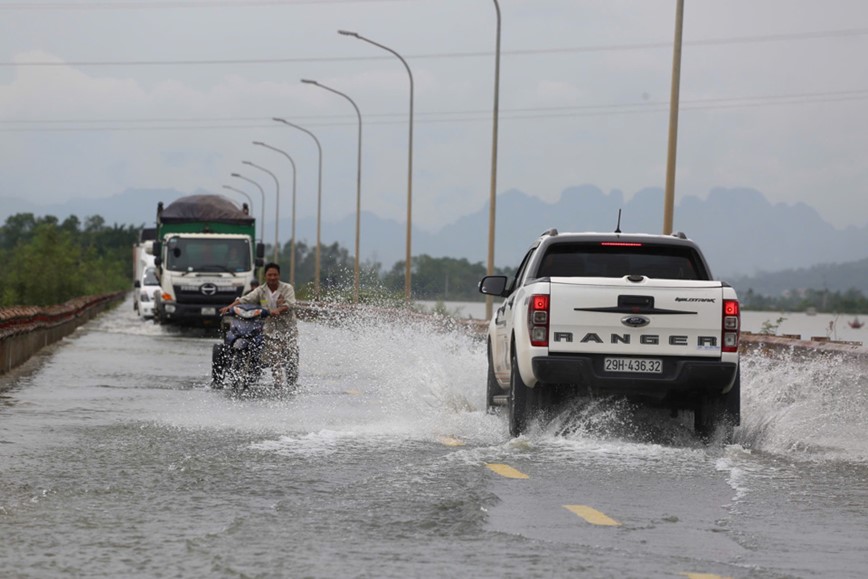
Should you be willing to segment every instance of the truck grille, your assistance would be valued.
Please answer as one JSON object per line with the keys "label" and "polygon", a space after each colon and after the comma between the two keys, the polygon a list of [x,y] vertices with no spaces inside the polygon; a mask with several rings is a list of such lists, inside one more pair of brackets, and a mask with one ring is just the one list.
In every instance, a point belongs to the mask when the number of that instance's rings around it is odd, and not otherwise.
{"label": "truck grille", "polygon": [[210,283],[206,283],[198,286],[192,285],[175,285],[174,289],[177,303],[209,305],[227,304],[233,301],[237,297],[241,297],[243,288],[232,286],[220,286]]}

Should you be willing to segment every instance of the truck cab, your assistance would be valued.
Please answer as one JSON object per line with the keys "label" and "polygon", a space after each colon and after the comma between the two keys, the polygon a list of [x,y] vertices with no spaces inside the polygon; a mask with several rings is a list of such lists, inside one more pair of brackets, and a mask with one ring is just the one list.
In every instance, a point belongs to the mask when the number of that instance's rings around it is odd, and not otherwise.
{"label": "truck cab", "polygon": [[219,309],[250,290],[250,282],[256,261],[250,238],[242,235],[218,234],[180,234],[168,236],[158,247],[160,254],[160,291],[155,304],[155,314],[161,323],[175,323],[185,325],[217,325],[219,321]]}
{"label": "truck cab", "polygon": [[155,318],[159,323],[193,326],[218,326],[220,321],[219,310],[250,290],[250,281],[263,262],[264,245],[255,241],[254,219],[250,216],[246,204],[240,208],[226,197],[206,194],[183,197],[164,207],[162,203],[158,204],[155,240],[145,244],[146,252],[154,256],[160,290],[155,303]]}

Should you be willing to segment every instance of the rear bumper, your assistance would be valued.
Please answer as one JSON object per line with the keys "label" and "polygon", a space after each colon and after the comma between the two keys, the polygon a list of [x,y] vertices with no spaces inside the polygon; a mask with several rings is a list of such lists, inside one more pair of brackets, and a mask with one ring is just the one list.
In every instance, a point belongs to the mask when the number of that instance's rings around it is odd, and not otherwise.
{"label": "rear bumper", "polygon": [[660,400],[673,397],[692,397],[724,393],[734,384],[738,368],[737,363],[695,358],[663,358],[663,372],[659,374],[640,374],[616,372],[607,372],[603,370],[604,359],[612,356],[598,355],[551,355],[532,359],[533,373],[541,383],[562,384],[573,384],[601,395],[623,395],[631,397]]}
{"label": "rear bumper", "polygon": [[146,318],[150,318],[154,316],[154,302],[152,301],[144,302],[146,301],[140,301],[139,304],[138,309],[140,316]]}

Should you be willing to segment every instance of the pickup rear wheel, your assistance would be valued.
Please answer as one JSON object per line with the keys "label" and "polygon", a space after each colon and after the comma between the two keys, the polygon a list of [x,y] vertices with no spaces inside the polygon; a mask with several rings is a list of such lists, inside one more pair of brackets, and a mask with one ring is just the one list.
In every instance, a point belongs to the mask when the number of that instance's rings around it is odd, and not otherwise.
{"label": "pickup rear wheel", "polygon": [[733,426],[737,426],[741,423],[740,419],[741,415],[740,390],[740,367],[737,371],[734,385],[731,389],[725,396],[726,400],[725,405],[728,420],[731,420]]}
{"label": "pickup rear wheel", "polygon": [[735,426],[740,424],[740,372],[737,371],[735,382],[728,393],[721,395],[707,397],[699,402],[694,411],[694,432],[704,440],[708,441],[716,430],[722,430],[722,441],[726,444],[732,443]]}
{"label": "pickup rear wheel", "polygon": [[515,437],[519,436],[526,430],[528,421],[533,409],[533,402],[535,398],[535,392],[524,383],[520,374],[516,357],[513,352],[511,364],[510,390],[508,403],[509,415],[509,430],[511,435]]}
{"label": "pickup rear wheel", "polygon": [[495,377],[490,340],[488,343],[488,362],[487,381],[486,404],[486,412],[490,414],[494,413],[496,409],[494,401],[494,396],[503,393]]}
{"label": "pickup rear wheel", "polygon": [[718,395],[710,395],[698,401],[694,409],[694,432],[698,437],[707,442],[711,437],[722,414],[722,396]]}

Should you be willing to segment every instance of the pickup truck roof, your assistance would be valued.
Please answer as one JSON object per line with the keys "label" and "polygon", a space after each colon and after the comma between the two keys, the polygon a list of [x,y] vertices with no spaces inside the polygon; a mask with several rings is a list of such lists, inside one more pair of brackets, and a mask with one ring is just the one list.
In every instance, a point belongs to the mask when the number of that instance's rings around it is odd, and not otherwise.
{"label": "pickup truck roof", "polygon": [[548,277],[621,277],[628,275],[643,275],[651,278],[697,280],[712,280],[712,275],[709,267],[697,245],[683,234],[661,235],[638,233],[606,233],[600,232],[560,233],[556,230],[549,230],[542,234],[532,245],[533,256],[528,264],[528,279]]}

